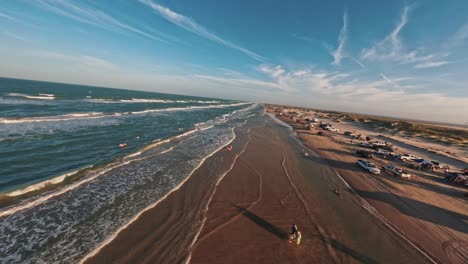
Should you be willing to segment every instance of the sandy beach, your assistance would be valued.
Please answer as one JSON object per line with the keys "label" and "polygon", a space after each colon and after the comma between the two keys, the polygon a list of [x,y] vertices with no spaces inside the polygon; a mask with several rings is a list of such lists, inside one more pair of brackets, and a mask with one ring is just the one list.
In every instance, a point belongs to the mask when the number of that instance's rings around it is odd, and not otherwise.
{"label": "sandy beach", "polygon": [[[334,164],[326,158],[321,158],[299,144],[285,127],[273,122],[266,116],[265,123],[255,125],[244,135],[239,135],[233,143],[233,151],[220,151],[208,159],[190,178],[186,183],[153,208],[145,212],[134,222],[118,233],[116,237],[87,259],[86,263],[263,263],[427,263],[432,256],[418,250],[366,209],[361,199],[349,189],[336,173],[335,168],[340,169],[340,163]],[[287,240],[292,223],[297,224],[303,236],[301,245],[289,244]],[[225,175],[213,178],[220,171],[227,171]],[[369,196],[379,195],[379,192],[369,192]],[[398,217],[402,213],[390,212]],[[334,193],[335,188],[339,190],[339,195]]]}

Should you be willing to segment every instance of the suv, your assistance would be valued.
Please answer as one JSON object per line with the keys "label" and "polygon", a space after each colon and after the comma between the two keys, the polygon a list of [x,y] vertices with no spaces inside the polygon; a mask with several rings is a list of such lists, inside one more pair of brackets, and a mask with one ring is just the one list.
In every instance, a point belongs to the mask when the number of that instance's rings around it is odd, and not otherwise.
{"label": "suv", "polygon": [[364,150],[357,150],[356,153],[359,156],[366,158],[371,158],[373,157],[371,153],[371,152]]}
{"label": "suv", "polygon": [[394,153],[383,149],[378,148],[380,149],[377,149],[377,151],[375,151],[375,154],[380,156],[387,157],[393,157],[394,155]]}
{"label": "suv", "polygon": [[374,174],[380,174],[380,169],[377,168],[372,162],[364,160],[359,160],[358,159],[357,164],[363,168],[367,171]]}
{"label": "suv", "polygon": [[403,170],[403,169],[396,167],[392,165],[387,165],[383,167],[382,166],[382,170],[387,171],[395,175],[396,176],[404,178],[410,179],[411,175]]}
{"label": "suv", "polygon": [[419,157],[417,157],[411,154],[404,154],[399,157],[401,159],[399,160],[406,161],[411,161],[419,159]]}

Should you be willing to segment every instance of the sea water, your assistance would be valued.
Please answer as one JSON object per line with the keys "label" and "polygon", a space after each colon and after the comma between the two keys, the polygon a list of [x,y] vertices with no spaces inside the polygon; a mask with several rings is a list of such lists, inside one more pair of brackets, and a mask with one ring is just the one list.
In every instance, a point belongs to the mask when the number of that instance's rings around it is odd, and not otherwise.
{"label": "sea water", "polygon": [[[255,104],[236,101],[94,87],[0,78],[0,194],[19,197],[33,190],[37,193],[0,210],[0,260],[4,263],[68,263],[78,261],[104,241],[136,215],[178,186],[209,156],[233,140],[240,129],[251,119],[262,114],[263,108]],[[63,184],[56,188],[49,189],[45,183],[59,183],[64,180]],[[78,172],[80,176],[66,181]]]}

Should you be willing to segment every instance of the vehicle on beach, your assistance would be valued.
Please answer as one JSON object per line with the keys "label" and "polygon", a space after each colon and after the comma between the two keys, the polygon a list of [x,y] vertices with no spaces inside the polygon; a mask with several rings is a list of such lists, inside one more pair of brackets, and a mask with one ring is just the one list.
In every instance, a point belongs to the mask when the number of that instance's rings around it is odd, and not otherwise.
{"label": "vehicle on beach", "polygon": [[372,147],[375,149],[381,149],[386,150],[390,152],[395,152],[397,148],[393,146],[386,144],[388,145],[378,146],[373,145]]}
{"label": "vehicle on beach", "polygon": [[373,156],[371,152],[364,150],[357,150],[356,153],[359,156],[366,158],[373,158]]}
{"label": "vehicle on beach", "polygon": [[375,147],[380,147],[388,145],[387,144],[383,142],[372,142],[371,144]]}
{"label": "vehicle on beach", "polygon": [[371,162],[366,160],[357,160],[357,162],[356,162],[359,166],[363,168],[370,173],[375,174],[380,174],[380,169],[375,166],[376,165]]}
{"label": "vehicle on beach", "polygon": [[344,135],[352,137],[355,137],[356,136],[353,132],[349,131],[345,131],[344,134]]}
{"label": "vehicle on beach", "polygon": [[360,148],[361,147],[368,148],[372,148],[372,145],[368,143],[364,142],[363,142],[359,143]]}
{"label": "vehicle on beach", "polygon": [[420,159],[420,158],[411,154],[402,154],[404,155],[400,155],[399,158],[400,160],[405,161],[413,161],[419,159]]}
{"label": "vehicle on beach", "polygon": [[401,168],[397,167],[393,165],[385,165],[387,166],[383,166],[382,169],[384,171],[386,171],[398,177],[410,179],[411,177],[412,176]]}
{"label": "vehicle on beach", "polygon": [[324,135],[324,132],[323,131],[319,131],[318,133],[317,131],[317,135],[322,136]]}
{"label": "vehicle on beach", "polygon": [[381,149],[380,148],[378,149],[374,152],[375,154],[376,155],[381,156],[385,158],[386,157],[392,157],[396,154],[387,150]]}
{"label": "vehicle on beach", "polygon": [[326,128],[326,130],[333,132],[339,132],[339,129],[331,127],[327,127],[329,128]]}

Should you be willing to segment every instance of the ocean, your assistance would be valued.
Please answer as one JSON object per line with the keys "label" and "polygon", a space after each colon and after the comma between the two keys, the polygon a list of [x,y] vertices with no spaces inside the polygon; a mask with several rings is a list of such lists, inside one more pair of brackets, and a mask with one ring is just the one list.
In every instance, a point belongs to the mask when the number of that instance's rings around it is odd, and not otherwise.
{"label": "ocean", "polygon": [[0,260],[4,263],[64,263],[77,262],[105,241],[140,212],[180,186],[205,159],[232,142],[236,136],[264,115],[262,106],[246,102],[155,93],[116,89],[0,78],[0,198],[9,202],[0,209]]}

